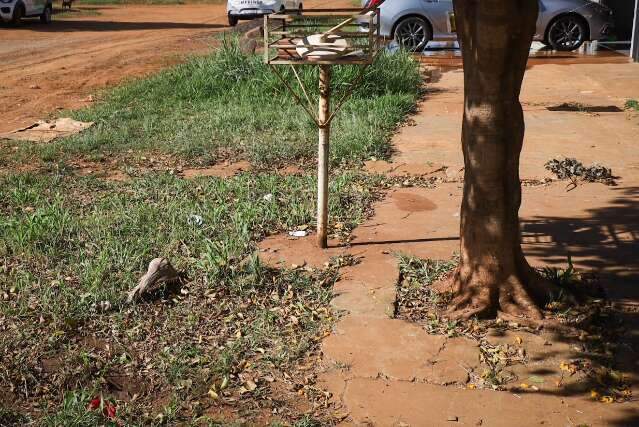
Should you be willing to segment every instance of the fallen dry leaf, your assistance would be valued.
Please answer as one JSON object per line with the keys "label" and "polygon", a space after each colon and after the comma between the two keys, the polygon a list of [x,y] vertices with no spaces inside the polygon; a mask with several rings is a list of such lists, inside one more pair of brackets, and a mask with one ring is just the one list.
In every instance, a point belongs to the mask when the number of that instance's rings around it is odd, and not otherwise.
{"label": "fallen dry leaf", "polygon": [[333,416],[336,420],[341,421],[345,419],[349,416],[349,413],[347,412],[335,412],[333,415]]}
{"label": "fallen dry leaf", "polygon": [[246,388],[250,391],[254,391],[257,387],[257,385],[254,381],[250,380],[247,380],[245,383]]}

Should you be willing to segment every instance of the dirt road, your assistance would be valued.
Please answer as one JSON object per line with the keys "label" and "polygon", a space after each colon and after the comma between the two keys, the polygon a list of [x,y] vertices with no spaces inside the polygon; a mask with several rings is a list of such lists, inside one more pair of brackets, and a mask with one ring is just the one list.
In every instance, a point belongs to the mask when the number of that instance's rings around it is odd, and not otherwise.
{"label": "dirt road", "polygon": [[[54,114],[56,110],[80,107],[90,102],[90,95],[102,88],[113,85],[133,76],[141,76],[182,60],[187,54],[206,51],[212,44],[211,36],[220,31],[228,30],[225,3],[214,4],[154,6],[144,5],[86,7],[90,14],[80,17],[57,20],[50,26],[41,25],[37,20],[28,22],[17,28],[4,25],[0,26],[0,118],[0,132],[8,131]],[[349,0],[318,1],[307,1],[307,7],[349,5]]]}

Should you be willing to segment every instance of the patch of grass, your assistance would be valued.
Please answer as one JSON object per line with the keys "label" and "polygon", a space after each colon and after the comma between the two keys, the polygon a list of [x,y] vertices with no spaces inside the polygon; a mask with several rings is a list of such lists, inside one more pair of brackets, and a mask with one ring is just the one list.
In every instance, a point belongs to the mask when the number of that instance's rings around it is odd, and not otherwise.
{"label": "patch of grass", "polygon": [[626,101],[624,108],[628,110],[632,110],[639,111],[639,102],[638,100],[630,99]]}
{"label": "patch of grass", "polygon": [[[35,402],[45,411],[19,410],[53,425],[96,425],[108,422],[99,411],[86,413],[87,400],[100,393],[117,407],[118,419],[126,425],[187,423],[205,417],[219,406],[246,413],[278,410],[285,422],[309,426],[315,418],[303,418],[286,403],[304,395],[321,409],[329,406],[327,398],[298,364],[315,357],[319,343],[337,314],[331,311],[332,286],[339,276],[339,268],[356,260],[336,259],[326,268],[275,269],[261,264],[256,243],[266,236],[303,226],[314,227],[316,182],[313,176],[282,176],[268,172],[269,166],[313,159],[316,134],[310,124],[257,57],[245,57],[230,43],[218,52],[113,91],[92,108],[74,113],[77,118],[98,122],[90,132],[49,145],[19,144],[10,162],[36,157],[53,163],[33,173],[10,173],[0,176],[0,347],[3,351],[0,387],[16,408],[32,408]],[[419,96],[417,65],[407,57],[383,58],[336,123],[334,165],[347,165],[389,149],[388,137]],[[188,180],[152,169],[129,181],[116,183],[78,175],[64,162],[81,157],[112,160],[119,167],[127,167],[128,158],[151,152],[199,163],[248,157],[263,170],[230,178],[203,178]],[[341,167],[331,176],[330,230],[341,237],[367,217],[383,180]],[[152,257],[164,256],[188,277],[179,289],[165,290],[160,299],[126,306],[126,292],[133,287]],[[345,85],[356,70],[349,68],[339,71],[336,86]],[[313,80],[313,69],[303,71],[303,79]],[[195,214],[203,218],[201,224],[188,220]]]}
{"label": "patch of grass", "polygon": [[18,412],[14,409],[9,408],[7,403],[7,407],[0,406],[0,426],[9,426],[28,425],[29,421],[29,417],[25,415]]}
{"label": "patch of grass", "polygon": [[[398,255],[400,274],[400,279],[398,283],[395,313],[396,317],[400,315],[409,319],[422,319],[435,307],[445,305],[450,299],[450,295],[438,293],[430,287],[433,283],[445,277],[457,266],[458,262],[455,258],[449,261],[425,260],[402,254]],[[432,325],[435,329],[445,328],[448,332],[454,330],[455,322],[448,322],[434,317]]]}
{"label": "patch of grass", "polygon": [[[47,308],[51,314],[78,315],[100,301],[121,302],[123,287],[133,283],[148,261],[155,256],[177,254],[176,267],[198,276],[206,275],[212,282],[232,270],[238,263],[255,249],[254,243],[268,233],[287,230],[299,225],[314,223],[314,177],[281,177],[274,175],[243,175],[232,180],[216,179],[188,181],[166,174],[154,174],[125,185],[104,182],[97,179],[82,179],[61,175],[16,175],[1,180],[0,203],[3,215],[0,221],[0,256],[5,257],[7,278],[15,292],[29,291],[44,295],[55,294],[56,304]],[[367,189],[368,178],[355,174],[344,174],[332,180],[331,218],[349,229],[364,218],[368,204],[375,198],[375,193]],[[200,227],[189,224],[189,215],[201,215],[205,223]],[[47,273],[46,279],[39,270],[38,263],[55,259],[56,263],[41,265]],[[271,201],[262,200],[266,194],[273,194]],[[82,286],[78,293],[73,290],[78,282]],[[18,306],[16,314],[25,307]]]}
{"label": "patch of grass", "polygon": [[94,425],[102,425],[115,426],[116,422],[109,422],[105,419],[100,410],[94,410],[92,411],[87,409],[94,394],[84,390],[66,393],[60,407],[53,413],[45,417],[42,421],[42,426],[53,427],[63,426],[72,427],[82,427]]}
{"label": "patch of grass", "polygon": [[[0,377],[2,384],[21,384],[15,399],[49,399],[54,390],[100,389],[106,393],[117,393],[112,383],[123,377],[129,392],[115,394],[125,401],[138,393],[137,405],[122,404],[130,422],[145,421],[141,406],[153,399],[153,390],[172,390],[185,403],[216,386],[220,401],[232,399],[237,402],[268,391],[271,384],[262,378],[268,375],[280,381],[292,381],[280,376],[301,358],[313,352],[334,316],[328,308],[340,263],[325,270],[275,270],[260,264],[254,243],[266,234],[312,222],[314,181],[309,177],[277,177],[269,175],[246,175],[228,180],[216,179],[188,181],[165,175],[152,176],[124,185],[109,184],[92,179],[25,175],[2,180],[1,272],[0,288],[4,290],[0,315],[6,328],[0,336],[0,344],[7,356]],[[179,293],[156,303],[125,306],[123,300],[151,257],[165,255],[190,278]],[[332,189],[337,196],[331,207],[333,217],[351,225],[362,219],[375,195],[367,190],[363,175],[345,174],[333,180]],[[187,217],[194,212],[205,218],[202,226],[190,225]],[[61,414],[72,426],[77,414],[64,406]],[[241,392],[249,380],[258,385],[256,390]],[[274,194],[270,202],[263,200],[264,194]],[[183,414],[186,408],[182,404],[176,411]]]}
{"label": "patch of grass", "polygon": [[[140,80],[117,89],[107,95],[104,101],[93,107],[73,113],[76,119],[97,122],[94,127],[80,135],[46,145],[27,143],[17,144],[17,151],[6,145],[7,157],[17,161],[37,160],[54,163],[80,155],[108,158],[120,157],[130,161],[141,152],[152,152],[171,156],[172,161],[206,165],[229,159],[245,159],[260,167],[270,169],[279,164],[312,162],[316,154],[317,131],[315,126],[259,56],[242,56],[235,40],[226,40],[220,49],[205,57],[198,57],[148,79]],[[332,134],[331,161],[334,166],[357,163],[370,157],[387,158],[391,150],[389,137],[406,115],[413,110],[420,91],[421,80],[417,65],[407,53],[382,55],[378,62],[368,70],[362,84],[333,123]],[[333,81],[335,93],[339,94],[348,89],[358,70],[354,67],[337,67]],[[317,95],[317,67],[309,66],[299,70],[313,97]],[[285,74],[293,82],[291,70],[284,69]]]}
{"label": "patch of grass", "polygon": [[545,278],[561,289],[571,292],[576,290],[575,287],[583,280],[580,274],[574,267],[571,257],[568,257],[566,268],[550,267],[545,267],[538,272]]}

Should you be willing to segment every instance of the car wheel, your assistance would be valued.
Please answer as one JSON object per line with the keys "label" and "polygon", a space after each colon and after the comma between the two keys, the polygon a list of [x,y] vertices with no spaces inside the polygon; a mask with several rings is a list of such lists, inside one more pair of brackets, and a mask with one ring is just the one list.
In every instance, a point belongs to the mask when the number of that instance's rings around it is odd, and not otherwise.
{"label": "car wheel", "polygon": [[303,15],[303,9],[304,11],[303,5],[301,2],[298,8],[298,15]]}
{"label": "car wheel", "polygon": [[228,15],[228,20],[229,24],[231,27],[235,27],[238,24],[239,20],[237,17],[230,15]]}
{"label": "car wheel", "polygon": [[22,4],[18,4],[14,10],[13,15],[11,19],[11,23],[15,25],[21,24],[20,23],[25,14],[24,6]]}
{"label": "car wheel", "polygon": [[581,17],[573,15],[567,15],[559,18],[552,23],[548,31],[548,42],[555,50],[562,51],[570,51],[578,49],[585,41],[586,39],[587,30],[586,25]]}
{"label": "car wheel", "polygon": [[52,8],[48,5],[44,10],[42,14],[40,16],[40,21],[44,24],[50,24],[52,21]]}
{"label": "car wheel", "polygon": [[417,17],[409,17],[402,20],[397,24],[394,35],[395,41],[402,47],[413,52],[423,50],[432,38],[432,32],[428,23],[423,18]]}

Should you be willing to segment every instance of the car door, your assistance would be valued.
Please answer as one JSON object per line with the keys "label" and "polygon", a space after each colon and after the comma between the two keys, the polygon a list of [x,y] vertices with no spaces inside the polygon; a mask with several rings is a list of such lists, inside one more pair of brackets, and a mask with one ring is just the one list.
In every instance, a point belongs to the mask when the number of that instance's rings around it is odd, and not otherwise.
{"label": "car door", "polygon": [[34,13],[34,0],[22,0],[22,2],[24,6],[24,14],[28,16]]}
{"label": "car door", "polygon": [[543,40],[545,36],[545,29],[547,24],[549,20],[548,15],[548,8],[546,4],[545,4],[543,0],[539,0],[539,12],[537,21],[536,26],[536,30],[534,38],[536,40]]}
{"label": "car door", "polygon": [[452,0],[421,0],[423,9],[433,28],[433,39],[438,40],[454,39],[456,38],[454,25],[453,2]]}
{"label": "car door", "polygon": [[30,16],[35,15],[40,15],[44,11],[45,3],[46,5],[46,0],[27,0],[26,5],[25,3],[26,14]]}

